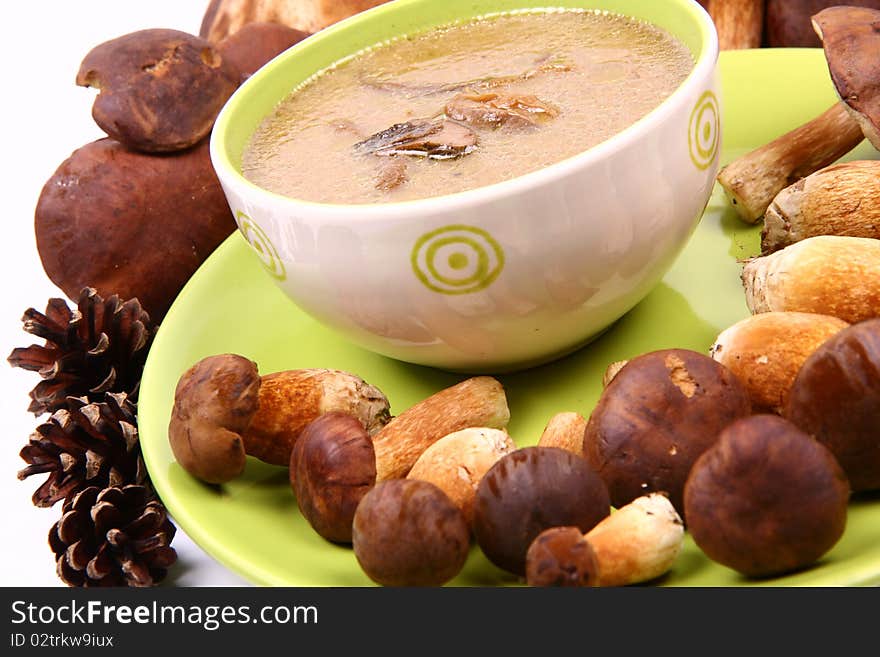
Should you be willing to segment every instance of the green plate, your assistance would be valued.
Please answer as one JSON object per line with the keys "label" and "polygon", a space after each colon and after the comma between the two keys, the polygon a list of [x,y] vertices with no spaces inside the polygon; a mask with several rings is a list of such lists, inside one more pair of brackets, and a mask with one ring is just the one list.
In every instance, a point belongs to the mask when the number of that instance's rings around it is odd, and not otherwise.
{"label": "green plate", "polygon": [[[250,460],[242,478],[222,487],[205,486],[186,474],[173,460],[166,435],[174,388],[180,374],[201,357],[224,352],[240,353],[256,361],[262,373],[285,369],[316,367],[338,368],[355,373],[385,391],[396,414],[436,391],[461,380],[463,376],[402,363],[362,350],[317,323],[284,297],[237,232],[218,248],[186,286],[164,320],[151,350],[142,381],[139,421],[144,457],[155,486],[177,523],[210,555],[255,583],[267,585],[370,585],[350,549],[324,542],[299,515],[285,469]],[[608,363],[660,348],[681,347],[706,352],[720,331],[748,314],[739,278],[740,260],[758,253],[759,229],[740,224],[717,188],[687,249],[654,291],[600,339],[565,359],[525,372],[499,376],[507,391],[511,411],[510,434],[520,446],[535,444],[549,418],[558,411],[573,410],[588,416],[599,396],[603,371]],[[826,110],[836,99],[821,50],[768,50],[725,52],[721,59],[725,162]],[[816,566],[780,579],[751,581],[709,560],[689,539],[672,572],[659,582],[665,585],[706,586],[747,585],[864,585],[880,582],[880,495],[853,499],[846,534]],[[475,547],[455,585],[515,584],[515,578],[493,567]],[[849,158],[877,158],[877,152],[863,144]]]}

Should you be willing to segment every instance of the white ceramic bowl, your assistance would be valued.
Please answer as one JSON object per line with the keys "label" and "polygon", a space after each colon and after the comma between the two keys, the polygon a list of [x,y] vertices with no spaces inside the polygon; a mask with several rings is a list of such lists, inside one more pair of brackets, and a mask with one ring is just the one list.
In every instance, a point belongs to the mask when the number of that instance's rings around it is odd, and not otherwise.
{"label": "white ceramic bowl", "polygon": [[232,97],[216,121],[211,143],[212,160],[241,232],[279,285],[303,310],[365,348],[405,361],[455,370],[493,372],[535,365],[563,355],[591,340],[638,303],[657,283],[687,243],[709,199],[717,171],[721,134],[716,69],[719,44],[710,18],[694,0],[561,0],[552,5],[606,9],[645,19],[664,28],[684,42],[696,57],[695,69],[667,100],[629,128],[584,153],[515,179],[461,193],[408,202],[366,205],[320,204],[282,197],[255,186],[240,174],[241,151],[260,120],[296,85],[339,59],[391,37],[490,12],[549,4],[528,0],[395,0],[324,30],[286,51],[250,78]]}

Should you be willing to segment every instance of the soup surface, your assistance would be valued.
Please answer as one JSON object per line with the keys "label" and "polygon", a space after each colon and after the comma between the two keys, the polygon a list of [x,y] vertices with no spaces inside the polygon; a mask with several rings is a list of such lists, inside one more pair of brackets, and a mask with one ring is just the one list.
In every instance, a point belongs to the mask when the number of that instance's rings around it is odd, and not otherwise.
{"label": "soup surface", "polygon": [[660,28],[623,16],[593,11],[546,11],[506,14],[437,29],[382,44],[334,65],[297,88],[259,125],[243,154],[243,174],[252,182],[274,192],[303,200],[333,203],[371,203],[410,200],[458,192],[503,181],[542,168],[590,148],[638,120],[671,94],[691,71],[695,62],[686,47]]}

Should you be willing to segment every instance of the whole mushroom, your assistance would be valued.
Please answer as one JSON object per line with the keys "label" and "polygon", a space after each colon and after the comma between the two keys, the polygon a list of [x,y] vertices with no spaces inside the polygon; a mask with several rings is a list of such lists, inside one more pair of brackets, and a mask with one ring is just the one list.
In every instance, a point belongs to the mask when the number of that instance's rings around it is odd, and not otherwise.
{"label": "whole mushroom", "polygon": [[200,480],[210,483],[224,483],[240,475],[244,468],[247,454],[272,464],[288,466],[293,448],[307,424],[326,413],[343,412],[364,430],[377,431],[389,418],[387,399],[379,390],[353,375],[341,371],[317,369],[291,370],[260,376],[255,362],[235,354],[222,354],[201,359],[180,377],[176,390],[169,427],[169,441],[175,458],[185,470]]}
{"label": "whole mushroom", "polygon": [[685,487],[684,503],[689,532],[698,546],[712,559],[750,577],[762,577],[782,574],[814,563],[837,543],[845,529],[850,489],[846,476],[830,451],[785,419],[771,415],[756,415],[735,422],[725,429],[715,445],[704,453],[694,465]]}
{"label": "whole mushroom", "polygon": [[584,437],[584,456],[607,484],[613,506],[621,507],[648,493],[665,491],[677,511],[682,512],[682,490],[692,464],[716,439],[722,428],[734,420],[752,412],[748,392],[738,378],[727,368],[703,354],[688,350],[674,349],[657,351],[633,358],[621,369],[604,390],[588,421]]}
{"label": "whole mushroom", "polygon": [[428,482],[406,479],[399,479],[380,483],[366,494],[358,506],[353,521],[352,539],[354,554],[365,573],[376,583],[386,586],[439,586],[454,578],[461,570],[467,558],[470,544],[470,532],[461,511],[440,489]]}
{"label": "whole mushroom", "polygon": [[610,502],[605,484],[583,458],[561,448],[536,446],[519,449],[500,459],[483,477],[478,487],[474,508],[473,528],[476,541],[489,560],[499,567],[519,575],[525,575],[527,552],[533,540],[543,531],[552,527],[573,526],[585,534],[610,513]]}
{"label": "whole mushroom", "polygon": [[37,249],[47,276],[70,298],[76,298],[83,287],[93,287],[103,297],[137,298],[153,320],[159,323],[185,283],[219,244],[237,228],[211,163],[207,140],[186,151],[160,156],[131,151],[113,139],[102,139],[76,149],[45,184],[38,199],[34,218]]}
{"label": "whole mushroom", "polygon": [[798,373],[791,390],[784,415],[793,423],[816,439],[833,453],[847,475],[854,491],[880,490],[880,440],[877,435],[880,424],[880,319],[872,319],[844,329],[823,343],[805,362]]}
{"label": "whole mushroom", "polygon": [[665,496],[657,492],[639,498],[615,511],[585,534],[576,527],[559,527],[544,531],[533,541],[527,553],[526,574],[528,584],[534,586],[622,586],[650,581],[668,572],[674,564],[682,548],[684,533],[682,520]]}
{"label": "whole mushroom", "polygon": [[166,152],[186,149],[196,144],[210,133],[215,119],[223,105],[239,85],[241,75],[209,41],[180,31],[167,29],[147,29],[130,33],[103,43],[92,49],[83,60],[76,78],[77,85],[99,89],[99,93],[94,102],[92,114],[97,124],[110,136],[130,148],[146,152]]}

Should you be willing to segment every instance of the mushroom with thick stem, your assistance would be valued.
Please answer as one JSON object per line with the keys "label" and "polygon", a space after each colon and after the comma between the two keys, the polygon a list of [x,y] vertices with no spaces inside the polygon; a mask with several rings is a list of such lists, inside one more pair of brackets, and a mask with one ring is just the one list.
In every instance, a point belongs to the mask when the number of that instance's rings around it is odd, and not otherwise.
{"label": "mushroom with thick stem", "polygon": [[767,255],[807,238],[823,235],[847,236],[880,239],[880,160],[861,160],[841,163],[824,168],[783,189],[774,199],[765,214],[762,235],[762,254]]}
{"label": "mushroom with thick stem", "polygon": [[849,483],[841,467],[828,449],[783,418],[770,415],[756,415],[735,422],[724,430],[715,445],[701,456],[692,469],[685,487],[685,510],[689,533],[709,558],[751,577],[779,575],[812,564],[835,545],[844,532],[850,493]]}
{"label": "mushroom with thick stem", "polygon": [[388,401],[380,391],[352,374],[335,370],[313,369],[291,370],[260,376],[255,362],[236,354],[221,354],[202,359],[183,374],[178,381],[169,427],[169,441],[176,460],[192,475],[208,483],[224,483],[240,475],[244,468],[246,454],[276,465],[289,465],[291,451],[306,425],[327,412],[346,412],[375,433],[390,418]]}
{"label": "mushroom with thick stem", "polygon": [[367,430],[336,414],[328,414],[313,421],[306,429],[292,450],[290,464],[290,480],[300,511],[313,528],[323,537],[334,542],[352,542],[352,520],[359,501],[373,486],[383,481],[405,477],[424,451],[444,436],[468,427],[505,428],[509,420],[509,411],[503,387],[496,379],[489,377],[474,377],[438,392],[408,409],[392,420],[371,438]]}
{"label": "mushroom with thick stem", "polygon": [[358,506],[353,519],[352,541],[355,557],[366,574],[376,583],[386,586],[439,586],[456,576],[461,570],[467,558],[470,542],[469,528],[460,510],[443,491],[431,483],[418,480],[400,479],[381,483],[367,493]]}
{"label": "mushroom with thick stem", "polygon": [[479,484],[474,509],[473,528],[476,541],[488,559],[501,568],[520,575],[526,573],[526,554],[533,540],[544,530],[560,526],[577,526],[581,532],[588,532],[610,513],[610,500],[604,482],[583,458],[559,448],[534,446],[519,449],[502,458],[488,471]]}
{"label": "mushroom with thick stem", "polygon": [[834,7],[825,10],[813,17],[813,25],[823,42],[824,50],[834,85],[841,100],[817,118],[732,162],[719,171],[718,179],[742,220],[748,223],[758,223],[778,192],[802,178],[829,165],[853,149],[866,137],[875,147],[880,148],[880,65],[875,54],[880,46],[880,32],[873,28],[880,20],[880,11],[855,7]]}
{"label": "mushroom with thick stem", "polygon": [[853,323],[880,316],[880,240],[864,237],[822,235],[805,239],[772,254],[752,259],[744,265],[742,276],[748,308],[754,313],[779,312],[801,312],[828,315]]}
{"label": "mushroom with thick stem", "polygon": [[760,47],[763,34],[765,0],[708,0],[706,7],[715,25],[718,36],[720,50],[726,50],[756,48]]}
{"label": "mushroom with thick stem", "polygon": [[527,556],[527,582],[533,586],[624,586],[653,580],[668,572],[674,564],[683,546],[684,530],[682,519],[666,497],[658,492],[641,497],[615,511],[585,534],[572,527],[550,529],[538,536],[530,547]]}

